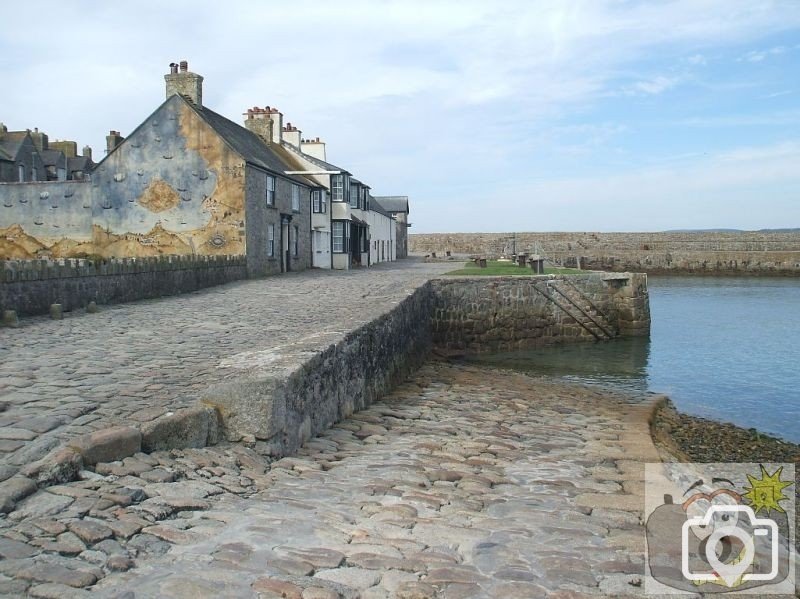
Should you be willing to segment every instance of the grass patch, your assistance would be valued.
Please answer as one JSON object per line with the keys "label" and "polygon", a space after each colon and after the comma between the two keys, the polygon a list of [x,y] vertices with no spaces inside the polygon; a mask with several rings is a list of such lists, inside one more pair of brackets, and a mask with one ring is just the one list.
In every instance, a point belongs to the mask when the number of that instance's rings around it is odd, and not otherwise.
{"label": "grass patch", "polygon": [[[521,267],[512,262],[488,261],[486,268],[482,268],[471,262],[465,264],[462,268],[446,273],[447,275],[460,276],[531,276],[533,273],[529,266]],[[545,268],[545,274],[579,274],[585,272],[577,269],[567,268]]]}

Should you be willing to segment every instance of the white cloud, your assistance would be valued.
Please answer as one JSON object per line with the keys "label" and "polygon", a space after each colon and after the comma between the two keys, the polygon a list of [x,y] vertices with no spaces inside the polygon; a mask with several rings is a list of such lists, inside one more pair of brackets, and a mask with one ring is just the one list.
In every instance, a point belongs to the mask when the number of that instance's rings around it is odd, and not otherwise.
{"label": "white cloud", "polygon": [[[504,210],[485,213],[481,230],[492,231],[534,230],[643,230],[726,227],[748,229],[800,226],[800,205],[797,201],[800,187],[800,140],[791,140],[778,144],[750,147],[708,156],[687,156],[675,163],[592,177],[567,177],[520,184],[513,183],[489,195],[485,200],[490,206],[503,202]],[[417,207],[415,220],[424,222],[427,231],[441,230],[426,224],[447,222],[450,231],[471,230],[454,206],[431,206],[432,214],[427,214],[428,207]],[[764,210],[766,199],[773,203],[774,210]],[[519,215],[536,215],[522,220]]]}
{"label": "white cloud", "polygon": [[770,56],[780,55],[786,52],[787,49],[783,46],[777,46],[767,49],[750,51],[743,56],[740,60],[742,60],[753,63],[758,63],[763,61]]}
{"label": "white cloud", "polygon": [[690,64],[694,65],[703,66],[707,65],[707,61],[706,57],[701,54],[697,54],[690,56],[687,60]]}
{"label": "white cloud", "polygon": [[662,93],[677,86],[680,81],[680,77],[669,77],[660,75],[647,80],[642,80],[625,89],[628,93],[652,95],[657,95]]}
{"label": "white cloud", "polygon": [[[470,192],[479,177],[484,189],[509,179],[525,180],[544,154],[587,155],[616,142],[625,123],[588,123],[586,132],[563,130],[565,121],[576,123],[597,102],[619,93],[622,73],[630,94],[659,96],[688,79],[663,67],[641,66],[653,57],[696,66],[723,47],[756,47],[767,36],[800,27],[800,4],[793,0],[669,0],[664,2],[603,0],[507,0],[499,4],[466,0],[368,2],[364,0],[269,2],[229,0],[223,3],[141,1],[133,9],[126,4],[32,0],[3,7],[7,22],[27,22],[33,13],[49,16],[36,22],[36,36],[24,28],[5,28],[0,40],[0,76],[4,89],[2,119],[11,129],[37,126],[52,135],[94,145],[98,156],[108,129],[130,132],[163,100],[163,76],[170,62],[188,58],[191,68],[205,76],[204,102],[237,122],[246,106],[278,106],[305,134],[326,139],[331,159],[357,172],[380,193],[407,193],[442,203]],[[656,73],[651,77],[633,76],[629,73]],[[477,205],[466,212],[481,214]]]}

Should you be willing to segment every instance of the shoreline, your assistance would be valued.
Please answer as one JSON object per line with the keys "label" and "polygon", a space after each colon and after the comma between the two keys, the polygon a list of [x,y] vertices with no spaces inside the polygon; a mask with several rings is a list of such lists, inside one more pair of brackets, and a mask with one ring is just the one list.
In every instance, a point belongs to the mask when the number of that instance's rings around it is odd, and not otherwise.
{"label": "shoreline", "polygon": [[759,431],[754,428],[748,429],[729,423],[683,413],[677,409],[671,399],[664,396],[664,400],[654,410],[651,425],[651,434],[656,445],[661,450],[665,450],[679,461],[710,462],[783,462],[800,464],[800,445]]}

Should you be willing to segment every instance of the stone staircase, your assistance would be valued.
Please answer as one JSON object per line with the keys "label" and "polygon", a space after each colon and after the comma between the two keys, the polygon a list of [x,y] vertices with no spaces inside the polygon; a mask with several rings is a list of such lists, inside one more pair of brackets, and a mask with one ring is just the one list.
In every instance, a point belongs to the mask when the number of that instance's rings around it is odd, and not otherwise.
{"label": "stone staircase", "polygon": [[546,282],[546,295],[560,309],[571,317],[582,327],[598,340],[608,340],[616,337],[618,333],[610,323],[605,315],[592,303],[590,299],[569,281],[561,279],[562,280],[550,280]]}

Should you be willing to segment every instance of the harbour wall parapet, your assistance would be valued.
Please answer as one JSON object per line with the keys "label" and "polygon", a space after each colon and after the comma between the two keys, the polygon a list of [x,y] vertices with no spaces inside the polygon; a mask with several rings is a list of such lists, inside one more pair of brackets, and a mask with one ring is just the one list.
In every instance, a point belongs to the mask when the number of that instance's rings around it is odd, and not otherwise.
{"label": "harbour wall parapet", "polygon": [[545,232],[503,233],[446,233],[414,234],[409,236],[409,250],[411,254],[446,256],[448,251],[452,257],[477,256],[492,258],[517,253],[540,254],[556,264],[593,270],[645,272],[651,274],[762,275],[800,275],[800,232],[742,232],[666,232],[644,233]]}

